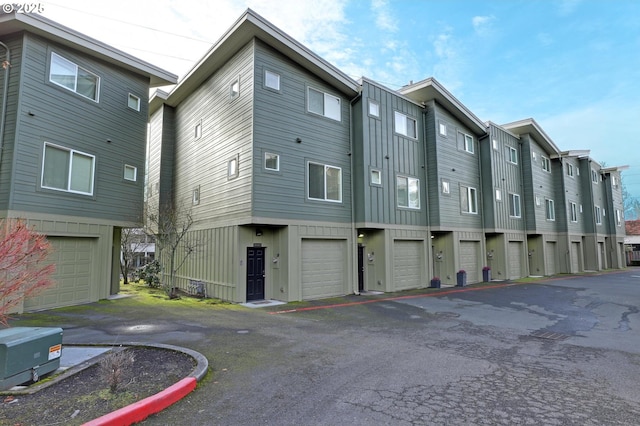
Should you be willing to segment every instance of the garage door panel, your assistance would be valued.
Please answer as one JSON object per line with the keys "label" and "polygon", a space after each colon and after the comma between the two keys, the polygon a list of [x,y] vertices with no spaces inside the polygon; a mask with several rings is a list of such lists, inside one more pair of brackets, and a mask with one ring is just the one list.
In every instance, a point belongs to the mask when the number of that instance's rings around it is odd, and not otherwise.
{"label": "garage door panel", "polygon": [[557,262],[557,246],[555,242],[546,242],[546,248],[545,252],[546,256],[546,271],[547,271],[546,275],[552,275],[556,274],[557,270],[556,266]]}
{"label": "garage door panel", "polygon": [[474,283],[479,281],[479,269],[478,260],[480,245],[478,241],[460,241],[460,267],[467,272],[467,283]]}
{"label": "garage door panel", "polygon": [[395,290],[401,290],[421,287],[422,279],[422,268],[421,264],[422,250],[422,242],[409,240],[403,241],[397,239],[394,243],[394,278]]}
{"label": "garage door panel", "polygon": [[518,242],[512,241],[508,243],[509,251],[509,279],[518,279],[524,277],[522,265],[523,249],[523,243],[519,241]]}
{"label": "garage door panel", "polygon": [[304,239],[302,243],[302,299],[307,300],[337,296],[345,294],[346,261],[347,255],[347,247],[346,240],[322,240]]}

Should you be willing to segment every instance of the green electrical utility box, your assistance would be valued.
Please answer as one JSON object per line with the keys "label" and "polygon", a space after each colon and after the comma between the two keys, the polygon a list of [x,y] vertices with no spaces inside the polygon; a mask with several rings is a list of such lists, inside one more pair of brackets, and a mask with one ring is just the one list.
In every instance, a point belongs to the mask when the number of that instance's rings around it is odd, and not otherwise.
{"label": "green electrical utility box", "polygon": [[63,332],[62,328],[46,327],[15,327],[0,330],[0,390],[7,390],[14,386],[31,381],[38,381],[41,376],[59,368],[62,349],[62,338]]}

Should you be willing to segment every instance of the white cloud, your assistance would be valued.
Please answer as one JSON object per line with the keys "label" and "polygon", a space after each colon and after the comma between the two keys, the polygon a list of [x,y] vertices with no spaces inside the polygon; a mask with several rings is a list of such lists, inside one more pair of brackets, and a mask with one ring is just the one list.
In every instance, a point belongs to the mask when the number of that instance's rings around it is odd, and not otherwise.
{"label": "white cloud", "polygon": [[453,36],[451,28],[446,28],[444,31],[437,35],[433,41],[433,45],[436,61],[433,67],[433,75],[450,90],[455,90],[461,88],[463,84],[463,75],[465,61],[461,46]]}
{"label": "white cloud", "polygon": [[376,19],[376,27],[384,31],[393,32],[398,31],[398,20],[394,17],[388,2],[385,0],[371,0],[371,10],[374,14]]}
{"label": "white cloud", "polygon": [[485,36],[491,33],[492,29],[492,24],[496,17],[490,16],[474,16],[472,19],[472,23],[475,33],[480,36]]}

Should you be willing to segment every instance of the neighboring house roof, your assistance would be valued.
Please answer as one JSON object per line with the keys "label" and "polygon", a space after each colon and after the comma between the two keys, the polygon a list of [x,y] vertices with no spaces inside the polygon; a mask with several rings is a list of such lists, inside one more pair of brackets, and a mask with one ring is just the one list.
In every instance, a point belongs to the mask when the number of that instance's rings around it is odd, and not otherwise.
{"label": "neighboring house roof", "polygon": [[500,126],[518,135],[527,134],[531,134],[539,145],[540,144],[550,156],[553,155],[557,156],[560,154],[560,150],[549,136],[544,131],[533,118],[529,118],[509,123]]}
{"label": "neighboring house roof", "polygon": [[410,84],[399,89],[398,92],[417,102],[423,102],[433,99],[441,105],[477,135],[482,135],[486,133],[486,124],[476,116],[454,96],[448,91],[433,77],[430,77],[415,83]]}
{"label": "neighboring house roof", "polygon": [[151,99],[150,112],[154,111],[163,103],[173,106],[177,105],[229,60],[242,47],[254,38],[258,38],[295,62],[305,68],[345,94],[355,97],[359,92],[359,84],[354,80],[279,29],[249,8],[245,12],[180,81],[176,87],[167,95],[154,94]]}
{"label": "neighboring house roof", "polygon": [[6,35],[22,31],[27,31],[41,36],[89,55],[119,66],[132,72],[149,77],[151,87],[164,86],[177,83],[177,76],[99,41],[37,14],[20,14],[15,12],[10,14],[0,14],[0,37]]}
{"label": "neighboring house roof", "polygon": [[640,220],[629,220],[625,221],[625,228],[627,236],[630,236],[635,235],[640,236]]}

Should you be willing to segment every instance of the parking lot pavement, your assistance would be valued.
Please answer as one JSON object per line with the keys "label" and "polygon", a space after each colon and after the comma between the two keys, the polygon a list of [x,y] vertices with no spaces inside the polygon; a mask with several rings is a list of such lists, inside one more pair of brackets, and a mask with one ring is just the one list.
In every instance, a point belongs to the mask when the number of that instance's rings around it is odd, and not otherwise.
{"label": "parking lot pavement", "polygon": [[408,298],[384,296],[369,303],[353,303],[357,297],[344,298],[351,305],[304,310],[286,309],[289,313],[277,315],[258,309],[166,310],[119,308],[116,302],[104,313],[100,304],[92,311],[95,318],[76,327],[77,314],[59,319],[71,326],[65,338],[116,341],[136,340],[181,345],[198,351],[208,357],[213,373],[199,385],[197,390],[175,405],[144,422],[151,425],[185,424],[196,425],[339,425],[498,424],[619,425],[636,424],[640,414],[640,393],[637,383],[640,372],[639,324],[640,276],[637,269],[624,272],[489,288],[485,286],[469,287],[462,292],[428,291],[424,298],[415,294]]}

